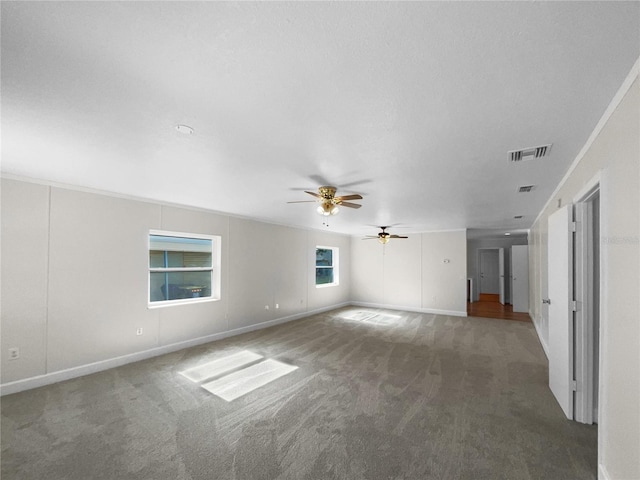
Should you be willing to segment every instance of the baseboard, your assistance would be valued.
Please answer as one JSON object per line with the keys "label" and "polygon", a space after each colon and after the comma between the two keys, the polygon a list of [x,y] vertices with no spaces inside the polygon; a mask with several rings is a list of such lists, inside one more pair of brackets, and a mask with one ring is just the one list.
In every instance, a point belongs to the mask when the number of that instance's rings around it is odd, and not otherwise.
{"label": "baseboard", "polygon": [[171,344],[100,361],[71,368],[11,382],[0,385],[0,396],[16,393],[80,377],[169,353],[253,331],[270,327],[350,305],[349,301],[339,304],[304,312],[252,325]]}
{"label": "baseboard", "polygon": [[541,333],[539,329],[538,324],[535,320],[532,312],[530,311],[529,310],[529,315],[535,328],[539,341],[548,360],[549,356],[548,346]]}
{"label": "baseboard", "polygon": [[609,476],[607,471],[603,464],[598,463],[598,480],[611,480],[611,477]]}
{"label": "baseboard", "polygon": [[443,310],[413,307],[394,305],[373,303],[363,302],[351,302],[350,304],[354,306],[372,308],[379,308],[392,310],[407,311],[422,313],[428,313],[442,315],[446,315],[464,317],[468,316],[466,311]]}

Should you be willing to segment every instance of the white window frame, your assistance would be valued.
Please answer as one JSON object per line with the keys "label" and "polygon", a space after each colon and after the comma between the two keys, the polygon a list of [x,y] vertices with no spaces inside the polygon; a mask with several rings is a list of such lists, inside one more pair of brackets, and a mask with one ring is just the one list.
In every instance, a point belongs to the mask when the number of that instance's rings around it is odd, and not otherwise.
{"label": "white window frame", "polygon": [[[220,270],[221,260],[221,237],[216,235],[197,234],[184,232],[179,232],[159,230],[150,230],[147,236],[147,261],[148,269],[147,278],[148,282],[147,297],[148,308],[152,309],[173,306],[198,303],[211,302],[220,300],[220,286],[221,274]],[[155,235],[192,239],[200,239],[211,240],[212,246],[212,263],[211,267],[190,267],[180,268],[172,267],[166,268],[152,267],[149,263],[149,253],[151,250],[151,236]],[[180,299],[155,301],[151,302],[151,273],[164,272],[181,272],[211,271],[211,295],[206,297],[199,297]]]}
{"label": "white window frame", "polygon": [[[336,247],[317,245],[314,252],[314,263],[315,267],[314,272],[314,282],[318,281],[317,280],[317,268],[333,268],[333,282],[324,284],[315,284],[316,288],[322,288],[338,286],[339,284],[339,249],[340,248]],[[317,249],[326,249],[332,251],[332,266],[318,266],[316,262],[317,262]]]}

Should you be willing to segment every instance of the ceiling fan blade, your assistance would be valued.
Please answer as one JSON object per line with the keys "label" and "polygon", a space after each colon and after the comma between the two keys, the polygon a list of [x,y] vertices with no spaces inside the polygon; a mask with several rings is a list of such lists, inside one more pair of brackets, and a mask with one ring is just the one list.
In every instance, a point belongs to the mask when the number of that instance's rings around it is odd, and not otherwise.
{"label": "ceiling fan blade", "polygon": [[378,239],[380,237],[374,236],[365,236],[367,237],[363,237],[362,240],[374,239]]}
{"label": "ceiling fan blade", "polygon": [[401,238],[399,239],[403,238],[405,239],[409,237],[406,236],[392,235],[390,235],[390,238]]}
{"label": "ceiling fan blade", "polygon": [[361,208],[362,205],[348,202],[340,202],[339,205],[342,206],[350,208],[356,208],[354,209]]}
{"label": "ceiling fan blade", "polygon": [[290,201],[285,203],[317,203],[317,201],[313,200],[309,200],[307,201]]}
{"label": "ceiling fan blade", "polygon": [[331,182],[330,182],[325,178],[321,175],[317,174],[318,175],[309,175],[308,178],[312,180],[314,184],[323,185],[331,185]]}
{"label": "ceiling fan blade", "polygon": [[364,184],[370,183],[373,181],[370,179],[362,179],[362,180],[350,182],[345,184],[339,184],[338,187],[342,189],[349,189],[352,187]]}
{"label": "ceiling fan blade", "polygon": [[322,198],[321,195],[320,195],[317,193],[309,191],[305,191],[305,193],[306,193],[313,196],[318,198]]}
{"label": "ceiling fan blade", "polygon": [[357,194],[352,194],[350,195],[338,196],[334,199],[341,201],[346,200],[350,200],[363,199],[363,197],[361,195]]}

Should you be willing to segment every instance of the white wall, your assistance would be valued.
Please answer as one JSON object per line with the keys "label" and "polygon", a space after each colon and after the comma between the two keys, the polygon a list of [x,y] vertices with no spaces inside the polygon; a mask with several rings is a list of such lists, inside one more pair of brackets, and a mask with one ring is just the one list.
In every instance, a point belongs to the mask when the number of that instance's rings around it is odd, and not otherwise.
{"label": "white wall", "polygon": [[[253,324],[256,320],[267,321],[308,311],[313,311],[348,302],[350,298],[350,237],[322,232],[304,230],[268,224],[237,218],[230,218],[229,251],[233,261],[229,273],[229,328],[234,329]],[[315,250],[317,245],[337,247],[339,251],[340,285],[317,288],[315,284]]]}
{"label": "white wall", "polygon": [[[352,299],[356,302],[365,302],[384,303],[384,256],[388,247],[393,247],[393,241],[384,247],[376,240],[364,240],[359,237],[352,237],[351,250],[352,259],[351,266],[351,274],[353,281],[351,292],[352,292]],[[419,251],[414,248],[412,255],[418,260]],[[416,260],[415,264],[420,265],[420,261]]]}
{"label": "white wall", "polygon": [[[2,377],[3,381],[31,377],[42,374],[46,368],[46,326],[48,271],[49,211],[49,189],[39,185],[10,182],[2,182],[1,187],[1,222],[2,234],[0,238],[1,252],[1,296],[0,300],[2,321],[0,327],[1,333]],[[9,361],[7,356],[8,348],[20,346],[20,360]],[[12,320],[4,322],[5,318]]]}
{"label": "white wall", "polygon": [[[353,301],[360,304],[382,306],[400,309],[466,316],[466,230],[422,233],[410,235],[406,240],[392,240],[384,246],[375,240],[363,240],[359,237],[353,237],[351,243],[351,253],[352,297]],[[446,258],[449,262],[443,263]]]}
{"label": "white wall", "polygon": [[[264,322],[280,316],[280,310],[275,310],[275,303],[282,304],[282,311],[291,314],[300,312],[302,307],[306,308],[307,302],[306,286],[309,274],[304,249],[306,238],[306,232],[237,218],[230,218],[231,232],[228,248],[234,261],[232,269],[229,273],[230,286],[229,297],[229,328],[239,328],[252,324],[257,318]],[[283,291],[283,286],[288,277],[293,282],[290,292]],[[282,236],[277,235],[281,229],[286,231]],[[267,305],[270,310],[264,310]]]}
{"label": "white wall", "polygon": [[599,437],[599,465],[601,478],[620,479],[640,479],[640,335],[640,322],[637,317],[640,307],[640,85],[637,63],[633,75],[620,91],[622,99],[597,135],[588,146],[581,159],[535,222],[530,235],[530,284],[531,314],[544,344],[548,342],[548,327],[546,313],[541,306],[541,299],[546,298],[548,285],[547,259],[547,224],[549,216],[557,209],[558,200],[563,205],[570,203],[599,174],[601,178],[601,277],[602,281],[600,331],[601,335]]}
{"label": "white wall", "polygon": [[[147,309],[147,295],[148,255],[142,255],[148,248],[148,229],[160,227],[160,208],[154,205],[111,197],[55,188],[51,188],[49,235],[49,260],[46,327],[47,371],[56,371],[118,356],[157,345],[159,312]],[[12,199],[3,191],[2,214],[11,209]],[[9,379],[14,366],[18,367],[20,361],[2,363]],[[147,335],[136,336],[137,326],[146,327]],[[5,297],[3,292],[3,304],[12,303],[13,299]],[[10,323],[14,320],[3,313],[3,319]],[[12,251],[3,251],[3,257],[13,255]]]}
{"label": "white wall", "polygon": [[[260,326],[303,316],[309,312],[332,308],[350,300],[350,237],[268,224],[214,213],[8,179],[1,180],[2,335],[2,392],[12,391],[71,377]],[[217,235],[221,236],[221,300],[160,308],[148,308],[148,235],[150,229]],[[340,253],[340,286],[315,288],[315,245],[336,246]],[[20,348],[20,359],[9,361],[7,351],[12,347]],[[135,335],[138,327],[143,327],[143,336]]]}

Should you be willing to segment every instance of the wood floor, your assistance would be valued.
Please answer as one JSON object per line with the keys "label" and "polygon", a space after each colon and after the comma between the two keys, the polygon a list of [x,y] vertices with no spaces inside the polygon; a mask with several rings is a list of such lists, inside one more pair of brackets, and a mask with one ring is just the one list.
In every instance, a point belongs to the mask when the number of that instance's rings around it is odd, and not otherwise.
{"label": "wood floor", "polygon": [[509,304],[504,305],[497,301],[497,295],[480,294],[480,301],[471,303],[467,303],[467,315],[473,317],[482,317],[517,321],[531,322],[531,319],[528,313],[513,312],[513,306]]}

